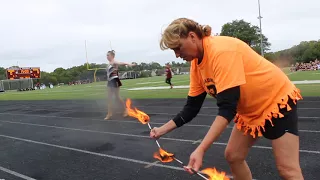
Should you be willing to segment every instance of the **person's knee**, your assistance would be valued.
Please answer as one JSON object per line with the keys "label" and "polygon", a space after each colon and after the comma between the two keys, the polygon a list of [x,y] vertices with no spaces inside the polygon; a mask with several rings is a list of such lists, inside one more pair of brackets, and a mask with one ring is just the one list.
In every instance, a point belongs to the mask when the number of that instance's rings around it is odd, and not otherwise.
{"label": "person's knee", "polygon": [[285,164],[277,164],[277,168],[280,176],[284,179],[289,180],[303,180],[302,171],[301,173],[301,168],[298,166],[291,165],[287,163]]}
{"label": "person's knee", "polygon": [[242,153],[238,151],[235,149],[229,148],[227,147],[225,151],[225,158],[229,164],[237,163],[241,163],[241,162],[245,161],[246,155],[245,153]]}

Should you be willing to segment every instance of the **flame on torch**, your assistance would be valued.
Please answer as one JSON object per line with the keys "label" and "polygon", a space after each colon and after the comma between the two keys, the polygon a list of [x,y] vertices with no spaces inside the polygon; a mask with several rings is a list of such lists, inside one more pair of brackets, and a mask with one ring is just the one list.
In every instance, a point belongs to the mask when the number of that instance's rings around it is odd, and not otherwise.
{"label": "flame on torch", "polygon": [[[147,114],[142,111],[141,111],[136,108],[131,108],[131,100],[129,99],[127,99],[126,104],[126,108],[129,116],[133,117],[139,120],[142,124],[146,124],[148,125],[150,130],[152,129],[149,123],[150,119],[150,118]],[[201,171],[202,173],[207,175],[209,178],[209,179],[205,177],[201,174],[198,172],[196,172],[198,175],[204,179],[209,180],[230,180],[230,179],[226,174],[225,172],[219,172],[214,168],[208,168]],[[174,154],[167,152],[160,147],[160,145],[156,139],[156,142],[159,148],[159,151],[154,153],[153,157],[165,163],[171,162],[175,160],[181,164],[183,165],[183,162],[179,160],[174,157]]]}
{"label": "flame on torch", "polygon": [[150,120],[150,117],[145,113],[141,111],[136,108],[131,108],[131,100],[129,99],[127,99],[126,104],[127,111],[129,116],[136,118],[143,124],[147,124]]}
{"label": "flame on torch", "polygon": [[174,154],[167,152],[161,148],[159,148],[159,151],[154,153],[153,157],[161,161],[162,162],[166,163],[171,162],[174,160]]}
{"label": "flame on torch", "polygon": [[217,168],[207,168],[201,171],[201,172],[209,176],[209,180],[230,180],[230,179],[227,175],[226,177],[226,173],[222,171],[223,172],[219,172],[215,169]]}

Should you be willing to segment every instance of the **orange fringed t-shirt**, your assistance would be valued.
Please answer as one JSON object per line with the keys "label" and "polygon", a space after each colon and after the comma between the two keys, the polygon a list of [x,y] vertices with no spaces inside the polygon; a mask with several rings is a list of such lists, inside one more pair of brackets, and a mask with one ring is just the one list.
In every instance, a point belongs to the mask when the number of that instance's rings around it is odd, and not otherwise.
{"label": "orange fringed t-shirt", "polygon": [[243,130],[245,134],[250,133],[253,137],[262,136],[261,130],[264,130],[265,121],[268,120],[272,123],[272,117],[284,117],[279,111],[279,107],[291,110],[291,108],[288,104],[288,98],[292,98],[295,104],[297,100],[302,99],[300,92],[282,71],[282,70],[255,52],[246,44],[238,39],[224,36],[212,36],[203,38],[204,54],[203,61],[198,65],[198,59],[194,59],[191,63],[190,74],[190,85],[189,96],[196,96],[205,91],[209,94],[214,97],[219,93],[229,88],[240,86],[240,98],[238,103],[235,121],[239,130]]}

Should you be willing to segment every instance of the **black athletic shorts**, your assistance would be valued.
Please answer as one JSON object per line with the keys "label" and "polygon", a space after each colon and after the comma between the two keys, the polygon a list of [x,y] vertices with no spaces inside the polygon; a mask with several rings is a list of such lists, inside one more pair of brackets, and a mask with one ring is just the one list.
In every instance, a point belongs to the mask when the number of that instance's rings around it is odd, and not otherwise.
{"label": "black athletic shorts", "polygon": [[121,86],[122,86],[122,84],[119,78],[114,78],[116,79],[112,79],[110,82],[109,80],[107,85],[108,87],[117,88]]}
{"label": "black athletic shorts", "polygon": [[165,83],[166,81],[166,83],[171,85],[171,78],[166,78]]}
{"label": "black athletic shorts", "polygon": [[298,136],[298,121],[297,106],[289,97],[288,103],[292,109],[289,111],[287,111],[287,108],[280,109],[280,113],[281,113],[285,116],[281,118],[272,118],[272,122],[274,126],[271,125],[270,121],[267,120],[265,124],[265,133],[263,130],[261,131],[264,137],[268,139],[273,140],[279,138],[287,132]]}

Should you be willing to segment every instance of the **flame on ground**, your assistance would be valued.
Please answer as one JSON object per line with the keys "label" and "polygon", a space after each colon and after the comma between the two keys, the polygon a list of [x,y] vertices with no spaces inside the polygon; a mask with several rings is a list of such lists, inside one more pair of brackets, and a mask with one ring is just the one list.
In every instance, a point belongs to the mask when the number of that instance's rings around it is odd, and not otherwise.
{"label": "flame on ground", "polygon": [[147,124],[150,120],[150,117],[145,113],[141,111],[136,108],[132,109],[131,106],[131,100],[129,99],[127,99],[126,104],[127,111],[129,116],[136,118],[143,124]]}
{"label": "flame on ground", "polygon": [[227,175],[226,177],[226,172],[219,172],[215,169],[217,168],[207,168],[201,171],[201,172],[209,176],[209,180],[230,180],[230,179]]}
{"label": "flame on ground", "polygon": [[167,152],[161,148],[159,148],[159,151],[154,153],[153,157],[161,161],[162,162],[166,163],[171,162],[174,160],[174,154]]}

